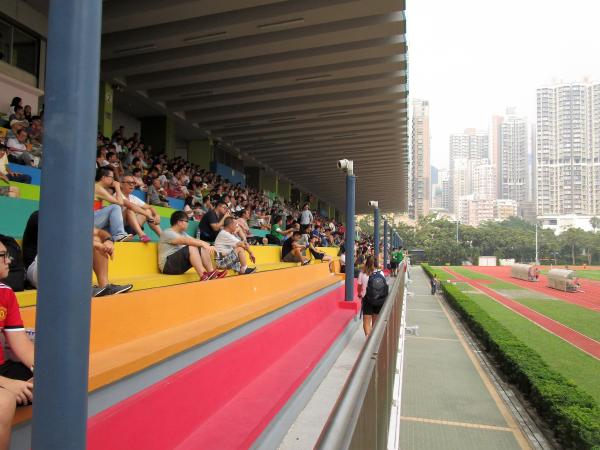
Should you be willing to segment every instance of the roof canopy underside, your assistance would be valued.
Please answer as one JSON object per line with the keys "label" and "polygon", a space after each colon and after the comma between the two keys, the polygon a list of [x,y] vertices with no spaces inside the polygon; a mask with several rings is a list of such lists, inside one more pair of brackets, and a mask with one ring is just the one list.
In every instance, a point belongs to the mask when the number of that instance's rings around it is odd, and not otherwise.
{"label": "roof canopy underside", "polygon": [[404,0],[233,0],[225,1],[203,0],[107,0],[103,2],[102,79],[122,84],[123,89],[115,98],[116,106],[139,116],[167,113],[175,118],[178,134],[188,139],[210,136],[220,139],[249,164],[263,165],[302,188],[340,208],[345,204],[345,186],[343,174],[337,169],[336,160],[353,159],[357,181],[356,212],[368,212],[368,200],[378,200],[383,211],[406,210],[408,170],[407,129],[407,70],[405,32]]}

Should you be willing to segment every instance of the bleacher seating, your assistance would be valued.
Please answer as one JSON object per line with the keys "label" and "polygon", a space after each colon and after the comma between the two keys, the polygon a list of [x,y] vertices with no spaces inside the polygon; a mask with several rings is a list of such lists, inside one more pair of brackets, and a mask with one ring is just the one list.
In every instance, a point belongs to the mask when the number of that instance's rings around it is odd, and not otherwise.
{"label": "bleacher seating", "polygon": [[[115,244],[115,259],[109,262],[109,277],[113,284],[134,284],[133,293],[92,299],[89,386],[90,393],[121,383],[151,367],[168,365],[171,358],[202,346],[258,319],[300,301],[307,302],[291,312],[284,313],[248,335],[195,362],[185,369],[156,383],[127,400],[113,405],[89,420],[89,448],[192,448],[201,448],[223,430],[223,423],[235,424],[225,438],[225,448],[247,447],[255,440],[313,369],[357,313],[356,302],[344,302],[337,247],[321,248],[335,259],[332,265],[313,260],[308,266],[281,262],[281,246],[252,246],[257,273],[247,276],[238,276],[232,271],[223,279],[200,282],[193,268],[183,275],[162,275],[157,266],[158,237],[148,228],[148,234],[154,242],[146,243],[132,242]],[[31,212],[39,209],[41,170],[12,165],[11,169],[32,176],[32,184],[14,183],[20,189],[20,199],[0,197],[0,216],[10,219],[0,221],[0,233],[20,239]],[[35,328],[37,290],[27,290],[16,294],[26,328]],[[30,425],[31,407],[18,408],[13,423],[23,429]],[[171,398],[171,404],[142,427],[145,406],[160,407]],[[173,208],[155,207],[161,217],[161,228],[168,228]],[[176,432],[162,433],[154,424],[158,421],[169,424]],[[118,436],[124,426],[128,434],[107,444],[107,434]],[[190,387],[191,379],[198,381],[185,397],[172,398]],[[199,223],[190,221],[187,234],[195,235]],[[182,210],[183,200],[169,199],[170,205]],[[252,229],[253,236],[264,237],[268,231]],[[192,403],[204,405],[193,414],[190,408]],[[149,425],[156,429],[151,432],[142,430]],[[138,190],[135,194],[144,199],[144,194]]]}
{"label": "bleacher seating", "polygon": [[[111,281],[115,284],[134,284],[134,290],[141,290],[169,286],[198,281],[198,276],[192,268],[187,273],[180,275],[164,275],[159,272],[157,262],[158,244],[154,243],[143,244],[139,243],[117,243],[115,249],[115,259],[109,262],[109,272]],[[271,271],[284,268],[297,267],[299,263],[288,263],[280,261],[280,246],[252,246],[252,250],[256,258],[256,264],[250,263],[250,267],[257,267],[257,272]],[[20,307],[35,306],[37,290],[28,290],[16,293]],[[337,256],[338,249],[333,247],[321,249],[333,257]],[[229,276],[235,275],[235,271],[230,271]],[[313,263],[320,265],[323,263],[313,261]]]}

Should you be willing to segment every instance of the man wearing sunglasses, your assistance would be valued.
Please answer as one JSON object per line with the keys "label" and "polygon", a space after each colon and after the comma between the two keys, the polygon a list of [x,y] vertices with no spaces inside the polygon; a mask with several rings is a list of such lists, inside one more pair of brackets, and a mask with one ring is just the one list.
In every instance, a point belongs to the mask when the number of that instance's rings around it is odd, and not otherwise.
{"label": "man wearing sunglasses", "polygon": [[[15,357],[19,361],[5,360],[2,346],[0,346],[0,449],[8,448],[12,423],[16,405],[27,405],[33,401],[33,381],[34,345],[26,334],[20,314],[16,297],[12,289],[0,282],[0,328]],[[0,242],[0,281],[8,276],[11,259],[5,246]]]}

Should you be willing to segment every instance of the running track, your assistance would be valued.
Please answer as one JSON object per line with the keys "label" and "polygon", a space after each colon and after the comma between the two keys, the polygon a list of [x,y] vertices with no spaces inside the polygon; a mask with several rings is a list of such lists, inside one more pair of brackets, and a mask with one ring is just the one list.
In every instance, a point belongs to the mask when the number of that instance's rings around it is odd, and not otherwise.
{"label": "running track", "polygon": [[446,272],[453,276],[455,280],[466,282],[479,290],[514,312],[528,319],[545,330],[557,336],[586,353],[600,360],[600,342],[590,338],[560,323],[524,306],[516,301],[504,296],[485,286],[485,279],[482,284],[481,280],[471,280],[459,274],[448,268],[443,268]]}
{"label": "running track", "polygon": [[548,297],[555,298],[583,307],[600,312],[600,283],[587,279],[579,278],[582,292],[570,293],[561,291],[547,287],[547,279],[545,275],[540,274],[540,281],[536,282],[530,282],[510,277],[510,266],[492,266],[488,267],[482,266],[465,266],[464,269],[494,277],[502,281],[514,284],[524,288],[542,293]]}

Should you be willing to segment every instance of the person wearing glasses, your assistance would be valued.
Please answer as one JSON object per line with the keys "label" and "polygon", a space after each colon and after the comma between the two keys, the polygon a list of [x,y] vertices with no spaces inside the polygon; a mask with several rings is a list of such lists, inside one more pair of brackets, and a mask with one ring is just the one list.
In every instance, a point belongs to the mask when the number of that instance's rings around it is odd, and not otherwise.
{"label": "person wearing glasses", "polygon": [[219,200],[216,204],[215,208],[207,212],[202,218],[199,224],[198,231],[200,239],[209,242],[214,242],[219,232],[223,227],[225,218],[231,216],[227,204],[223,200]]}
{"label": "person wearing glasses", "polygon": [[[0,346],[0,449],[7,449],[9,445],[12,422],[16,406],[30,404],[33,400],[33,390],[34,346],[25,331],[23,322],[21,318],[16,297],[12,289],[0,282],[0,329],[17,360],[6,360],[2,346]],[[8,277],[11,258],[4,245],[0,242],[0,281]]]}
{"label": "person wearing glasses", "polygon": [[[124,204],[124,200],[120,198],[120,187],[119,183],[115,181],[115,175],[113,169],[109,166],[105,166],[97,169],[95,178],[94,199],[94,227],[106,230],[110,232],[112,239],[116,242],[124,242],[132,239],[133,235],[126,233],[124,227],[123,216],[121,208]],[[116,195],[111,194],[108,189],[114,189]],[[103,205],[104,200],[110,204],[106,206]]]}
{"label": "person wearing glasses", "polygon": [[[124,227],[123,208],[144,216],[148,219],[155,220],[151,211],[144,209],[133,203],[122,193],[120,183],[116,181],[114,169],[109,166],[97,168],[94,198],[94,226],[101,229],[107,229],[115,242],[122,242],[131,240],[134,236],[126,232]],[[107,206],[103,207],[103,200],[111,204]],[[109,189],[114,190],[114,194],[109,191]]]}
{"label": "person wearing glasses", "polygon": [[127,232],[131,231],[139,236],[140,241],[145,243],[151,241],[150,237],[145,234],[143,227],[146,222],[159,237],[161,233],[160,222],[161,218],[154,208],[135,196],[133,192],[137,184],[134,176],[130,174],[126,174],[123,178],[121,184],[121,190],[122,198],[143,211],[142,215],[139,210],[135,210],[123,206],[122,210]]}
{"label": "person wearing glasses", "polygon": [[189,236],[186,232],[189,220],[185,212],[181,211],[175,211],[171,216],[170,221],[171,227],[162,231],[158,246],[158,263],[160,271],[164,274],[175,275],[183,274],[193,267],[202,281],[209,280],[226,276],[227,270],[219,271],[213,269],[211,257],[215,252],[215,248],[203,240],[196,239]]}

